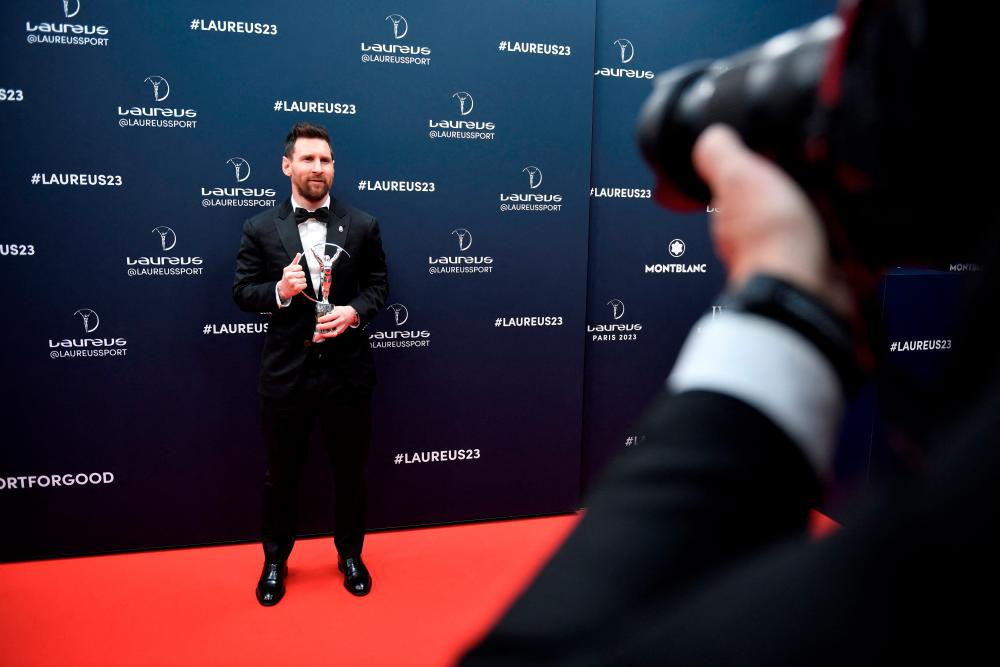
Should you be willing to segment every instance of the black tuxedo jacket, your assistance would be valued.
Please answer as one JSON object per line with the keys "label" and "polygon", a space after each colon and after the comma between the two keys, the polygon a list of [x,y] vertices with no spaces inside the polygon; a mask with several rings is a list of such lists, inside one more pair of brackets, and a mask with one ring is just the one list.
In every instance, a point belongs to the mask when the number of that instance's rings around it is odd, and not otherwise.
{"label": "black tuxedo jacket", "polygon": [[687,392],[658,401],[639,428],[649,436],[641,446],[625,451],[611,466],[575,531],[491,633],[459,663],[464,666],[610,665],[837,665],[974,664],[995,651],[995,611],[982,611],[981,602],[994,602],[1000,592],[996,519],[1000,505],[1000,367],[996,365],[993,385],[974,398],[958,420],[964,424],[934,450],[926,474],[889,483],[856,508],[841,531],[817,542],[806,536],[807,511],[818,498],[819,482],[798,448],[765,416],[736,399],[706,391]]}
{"label": "black tuxedo jacket", "polygon": [[[302,251],[301,263],[308,277],[309,271],[290,199],[280,205],[247,220],[243,227],[233,287],[233,299],[243,311],[271,313],[262,355],[259,388],[261,396],[278,399],[288,394],[295,385],[308,355],[315,323],[314,303],[298,294],[286,308],[278,308],[275,291],[283,269]],[[322,343],[324,353],[317,363],[322,363],[331,388],[344,385],[368,391],[375,385],[375,371],[370,347],[364,327],[383,306],[388,294],[387,269],[377,219],[331,198],[327,242],[342,246],[350,256],[341,258],[333,269],[330,302],[336,305],[351,305],[358,313],[362,324]],[[311,279],[305,293],[316,299]]]}

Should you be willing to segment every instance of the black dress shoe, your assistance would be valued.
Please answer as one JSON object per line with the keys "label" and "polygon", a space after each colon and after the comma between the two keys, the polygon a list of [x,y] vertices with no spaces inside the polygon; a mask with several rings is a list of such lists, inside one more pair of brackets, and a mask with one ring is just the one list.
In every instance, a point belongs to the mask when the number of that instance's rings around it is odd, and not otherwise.
{"label": "black dress shoe", "polygon": [[347,590],[354,595],[359,596],[367,595],[370,591],[372,586],[372,579],[369,572],[359,556],[338,559],[338,569],[345,574],[344,585]]}
{"label": "black dress shoe", "polygon": [[285,593],[285,589],[284,580],[288,573],[287,564],[283,563],[271,563],[265,562],[256,590],[256,596],[259,603],[265,606],[272,606],[278,603]]}

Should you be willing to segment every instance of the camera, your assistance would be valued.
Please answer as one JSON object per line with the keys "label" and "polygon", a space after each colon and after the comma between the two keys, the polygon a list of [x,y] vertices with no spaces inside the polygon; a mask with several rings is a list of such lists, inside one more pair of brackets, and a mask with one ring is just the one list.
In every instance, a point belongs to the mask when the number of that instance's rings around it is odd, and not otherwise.
{"label": "camera", "polygon": [[638,116],[638,140],[641,152],[657,177],[653,199],[670,210],[687,211],[705,207],[712,195],[691,164],[691,150],[702,130],[717,122],[732,126],[751,149],[767,157],[792,176],[807,193],[824,220],[832,254],[841,265],[872,271],[902,263],[926,265],[966,258],[974,252],[979,234],[974,221],[948,224],[949,234],[939,233],[945,222],[927,199],[941,189],[928,138],[938,133],[930,107],[934,90],[929,63],[927,2],[899,0],[884,2],[846,2],[836,15],[826,16],[806,26],[780,34],[755,47],[726,58],[683,64],[659,75]]}

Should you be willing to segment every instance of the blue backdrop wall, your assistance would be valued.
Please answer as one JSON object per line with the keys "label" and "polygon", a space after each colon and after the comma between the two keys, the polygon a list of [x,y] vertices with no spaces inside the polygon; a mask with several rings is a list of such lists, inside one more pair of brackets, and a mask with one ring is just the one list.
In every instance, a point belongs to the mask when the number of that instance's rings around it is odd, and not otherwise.
{"label": "blue backdrop wall", "polygon": [[591,177],[590,267],[587,292],[587,340],[582,481],[586,491],[610,459],[624,448],[641,444],[646,435],[629,428],[661,386],[690,328],[710,307],[723,286],[724,275],[708,236],[708,211],[687,215],[665,211],[651,202],[654,177],[641,158],[634,137],[636,113],[648,94],[653,75],[695,59],[723,57],[756,44],[779,32],[809,22],[835,10],[835,2],[804,2],[734,3],[721,0],[693,3],[680,0],[632,0],[598,3],[595,55],[594,112],[594,142]]}
{"label": "blue backdrop wall", "polygon": [[[710,307],[723,279],[707,238],[705,214],[679,216],[658,210],[649,199],[652,180],[634,148],[634,118],[656,72],[697,57],[720,57],[832,11],[833,1],[767,3],[552,0],[297,3],[293,8],[259,0],[122,4],[97,0],[6,2],[0,12],[0,175],[7,201],[2,220],[0,294],[7,314],[0,338],[7,380],[1,394],[7,420],[0,464],[0,519],[5,537],[0,558],[10,559],[257,539],[263,460],[255,394],[257,359],[267,318],[239,313],[229,295],[242,220],[285,199],[289,184],[280,171],[281,140],[293,121],[312,120],[330,128],[337,163],[334,195],[379,217],[390,265],[391,305],[368,327],[379,375],[370,468],[370,525],[377,528],[572,511],[607,459],[643,439],[628,426],[660,385],[690,325]],[[313,451],[303,500],[303,533],[327,532],[332,522],[330,476],[320,451]]]}

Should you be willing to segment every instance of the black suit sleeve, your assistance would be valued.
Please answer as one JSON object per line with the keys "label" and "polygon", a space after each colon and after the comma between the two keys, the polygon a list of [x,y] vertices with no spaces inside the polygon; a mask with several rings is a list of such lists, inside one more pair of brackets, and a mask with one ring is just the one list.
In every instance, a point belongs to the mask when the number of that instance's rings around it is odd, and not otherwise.
{"label": "black suit sleeve", "polygon": [[382,245],[378,221],[372,217],[371,228],[365,238],[364,245],[360,254],[362,264],[357,276],[359,291],[358,295],[349,303],[358,314],[360,319],[360,326],[366,325],[383,307],[387,298],[389,289],[388,283],[386,258]]}
{"label": "black suit sleeve", "polygon": [[762,415],[736,399],[709,392],[691,392],[661,400],[641,428],[648,440],[614,463],[579,527],[490,634],[463,659],[462,665],[820,665],[975,664],[994,649],[995,615],[981,604],[1000,595],[999,548],[991,530],[1000,504],[1000,452],[995,435],[1000,429],[1000,387],[994,385],[980,408],[928,463],[928,474],[895,480],[856,506],[840,532],[817,541],[805,535],[806,512],[818,492],[816,478],[789,439]]}
{"label": "black suit sleeve", "polygon": [[572,535],[484,642],[471,653],[464,664],[549,664],[577,655],[580,648],[603,640],[605,648],[616,645],[608,630],[640,609],[680,595],[702,580],[773,541],[804,534],[809,511],[819,496],[819,482],[798,448],[767,418],[742,402],[721,394],[698,390],[659,400],[637,429],[648,436],[645,442],[617,459],[588,503],[589,509]]}
{"label": "black suit sleeve", "polygon": [[241,310],[249,312],[265,312],[272,313],[277,310],[276,291],[277,281],[266,275],[266,260],[252,220],[247,220],[244,224],[237,259],[237,263],[232,292],[234,301]]}

